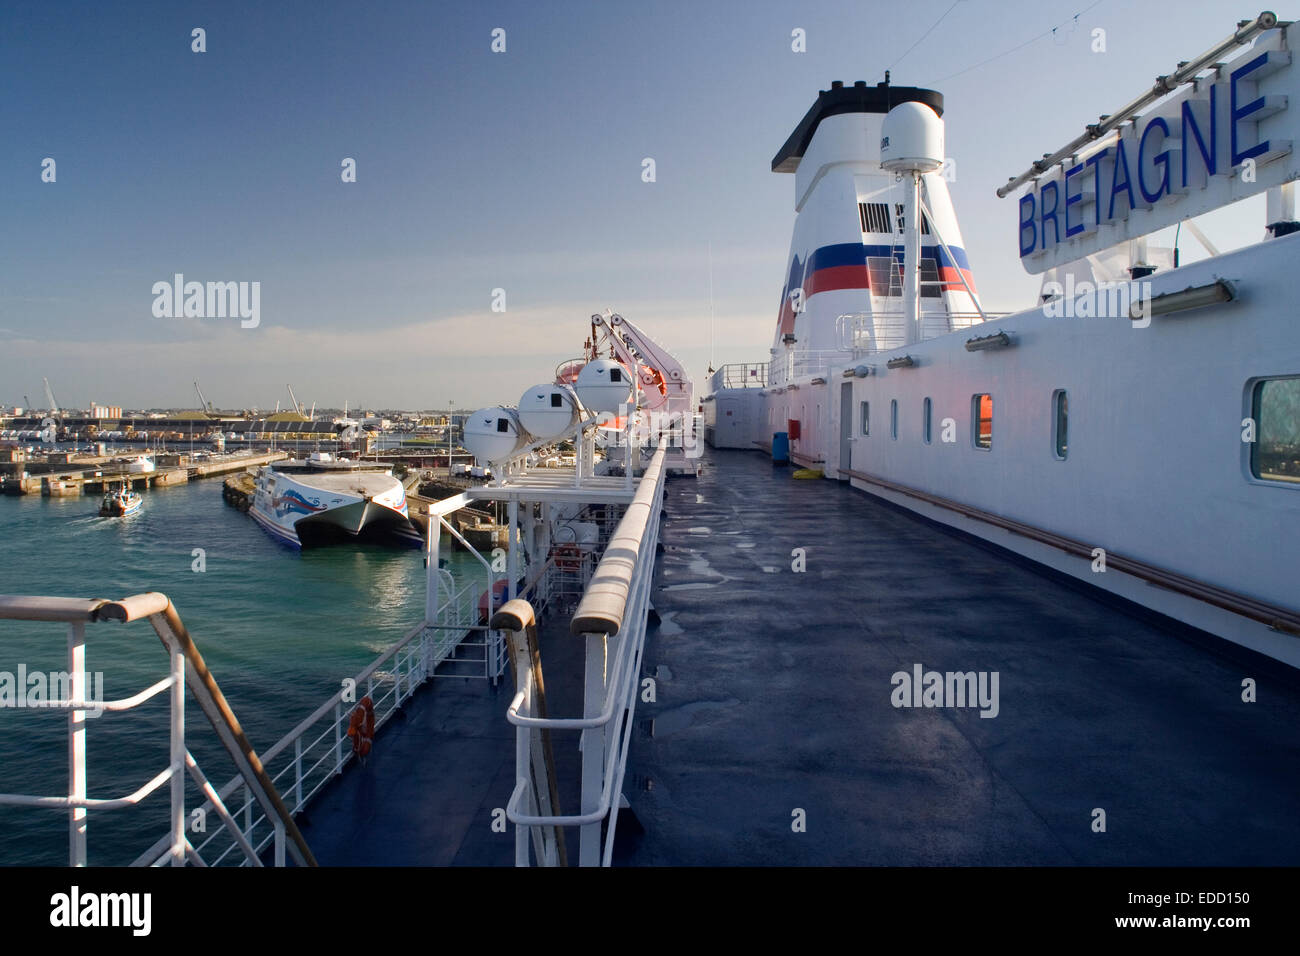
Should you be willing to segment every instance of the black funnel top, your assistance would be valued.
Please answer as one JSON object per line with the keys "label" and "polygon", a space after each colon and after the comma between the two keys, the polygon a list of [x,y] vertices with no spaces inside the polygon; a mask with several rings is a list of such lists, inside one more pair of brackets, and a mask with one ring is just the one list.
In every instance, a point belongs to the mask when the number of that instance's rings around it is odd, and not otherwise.
{"label": "black funnel top", "polygon": [[888,113],[893,107],[905,102],[916,101],[931,107],[941,117],[943,113],[943,95],[936,91],[921,88],[891,86],[887,82],[868,87],[864,81],[859,81],[851,87],[845,87],[841,81],[833,81],[830,90],[820,91],[818,98],[773,159],[771,168],[775,172],[794,172],[822,119],[831,116],[848,113]]}

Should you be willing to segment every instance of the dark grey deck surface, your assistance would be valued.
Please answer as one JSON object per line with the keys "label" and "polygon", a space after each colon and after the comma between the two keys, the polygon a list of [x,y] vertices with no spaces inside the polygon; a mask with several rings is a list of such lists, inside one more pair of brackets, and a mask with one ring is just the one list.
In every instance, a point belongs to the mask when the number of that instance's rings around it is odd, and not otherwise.
{"label": "dark grey deck surface", "polygon": [[[366,767],[352,765],[308,806],[302,831],[321,865],[377,866],[514,865],[514,826],[503,833],[493,829],[493,811],[505,808],[515,785],[515,734],[505,715],[514,693],[509,669],[496,689],[483,679],[439,677],[421,687],[398,715],[381,729]],[[543,672],[552,716],[581,716],[582,644],[568,635],[567,619],[547,622],[541,633]],[[580,766],[576,734],[555,735],[556,764],[566,785],[561,792],[561,810],[576,813]]]}
{"label": "dark grey deck surface", "polygon": [[[657,676],[658,702],[640,705],[625,790],[638,820],[620,817],[621,862],[634,864],[1157,865],[1300,864],[1300,688],[1261,662],[1197,646],[1184,631],[1149,623],[983,547],[830,481],[797,481],[756,453],[711,452],[703,477],[668,482],[655,604],[663,619],[647,643],[645,673]],[[510,864],[514,836],[491,833],[491,808],[504,806],[513,786],[513,735],[503,716],[511,691],[439,680],[408,704],[408,717],[381,734],[369,768],[350,771],[312,805],[304,832],[323,864]],[[999,715],[981,719],[977,709],[898,709],[891,705],[891,675],[919,663],[931,671],[999,671]],[[543,640],[547,684],[574,714],[580,656],[563,635]],[[572,736],[556,740],[561,764],[577,772]],[[1240,700],[1244,677],[1258,679],[1258,703]],[[793,548],[806,548],[807,572],[791,571]],[[1106,833],[1093,832],[1093,808],[1106,812]],[[806,814],[806,833],[791,830],[796,808]]]}

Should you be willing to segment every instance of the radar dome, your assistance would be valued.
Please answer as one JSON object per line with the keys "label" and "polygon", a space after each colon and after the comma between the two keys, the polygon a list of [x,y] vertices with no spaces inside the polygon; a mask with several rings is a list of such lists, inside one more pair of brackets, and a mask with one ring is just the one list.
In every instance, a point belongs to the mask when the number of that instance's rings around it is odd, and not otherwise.
{"label": "radar dome", "polygon": [[527,443],[526,435],[514,409],[497,406],[477,410],[464,421],[463,446],[480,462],[497,462],[507,458]]}
{"label": "radar dome", "polygon": [[888,170],[929,172],[942,167],[944,160],[944,128],[942,119],[929,106],[910,100],[895,107],[884,118],[881,128],[881,166]]}
{"label": "radar dome", "polygon": [[598,359],[584,365],[577,377],[576,386],[577,395],[586,408],[596,413],[617,413],[620,407],[629,403],[632,392],[632,383],[629,371],[613,359]]}
{"label": "radar dome", "polygon": [[567,434],[576,427],[578,418],[577,397],[569,386],[561,384],[539,384],[525,391],[519,401],[519,418],[527,432],[539,439],[557,438]]}

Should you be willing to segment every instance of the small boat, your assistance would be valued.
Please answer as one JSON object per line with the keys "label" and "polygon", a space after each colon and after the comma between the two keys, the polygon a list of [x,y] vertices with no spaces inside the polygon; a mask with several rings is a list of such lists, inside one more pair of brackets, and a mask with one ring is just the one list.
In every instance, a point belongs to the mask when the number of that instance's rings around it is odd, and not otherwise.
{"label": "small boat", "polygon": [[99,510],[99,515],[107,517],[125,517],[140,511],[142,507],[142,495],[132,490],[124,483],[121,487],[105,494]]}

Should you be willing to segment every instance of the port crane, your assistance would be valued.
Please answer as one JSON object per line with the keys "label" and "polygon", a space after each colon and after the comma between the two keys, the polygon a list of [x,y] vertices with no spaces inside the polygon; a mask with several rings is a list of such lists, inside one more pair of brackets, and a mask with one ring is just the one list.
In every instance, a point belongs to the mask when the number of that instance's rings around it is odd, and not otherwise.
{"label": "port crane", "polygon": [[49,416],[60,416],[60,411],[47,377],[43,379],[44,389],[45,395],[49,404]]}
{"label": "port crane", "polygon": [[196,380],[193,382],[197,394],[200,400],[200,410],[211,417],[215,415],[212,404],[206,399],[199,386]]}
{"label": "port crane", "polygon": [[48,412],[41,424],[41,440],[46,443],[52,443],[57,439],[58,433],[62,425],[62,416],[47,378],[43,378],[44,390],[49,406]]}

